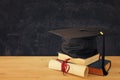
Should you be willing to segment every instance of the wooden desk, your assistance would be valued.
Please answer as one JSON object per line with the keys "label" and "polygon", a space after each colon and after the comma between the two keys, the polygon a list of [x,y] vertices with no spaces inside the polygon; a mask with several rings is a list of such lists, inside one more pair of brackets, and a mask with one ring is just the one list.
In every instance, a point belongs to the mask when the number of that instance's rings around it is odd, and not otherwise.
{"label": "wooden desk", "polygon": [[0,59],[0,80],[120,80],[120,55],[119,57],[117,56],[107,56],[106,59],[108,59],[112,61],[112,66],[110,71],[108,75],[109,76],[100,76],[89,74],[87,78],[85,79],[86,78],[81,78],[81,77],[68,74],[65,75],[65,77],[62,73],[62,72],[49,69],[48,67],[48,63],[50,59],[54,59],[57,57],[51,56],[52,57],[38,56],[34,56],[30,57],[32,56],[27,57],[23,56],[14,56],[16,57],[10,56],[1,56]]}

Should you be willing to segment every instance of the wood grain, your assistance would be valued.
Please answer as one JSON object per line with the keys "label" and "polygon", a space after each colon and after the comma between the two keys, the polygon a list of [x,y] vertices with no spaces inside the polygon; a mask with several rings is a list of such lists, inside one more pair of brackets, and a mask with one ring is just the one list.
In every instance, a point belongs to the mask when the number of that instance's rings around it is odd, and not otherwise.
{"label": "wood grain", "polygon": [[107,56],[106,59],[108,59],[112,61],[112,66],[110,71],[108,75],[106,76],[101,76],[89,74],[87,78],[84,78],[77,76],[69,74],[63,75],[63,73],[59,71],[49,69],[48,67],[48,63],[50,59],[54,59],[57,57],[55,56],[31,56],[33,57],[29,56],[1,56],[0,59],[0,80],[120,80],[120,56]]}

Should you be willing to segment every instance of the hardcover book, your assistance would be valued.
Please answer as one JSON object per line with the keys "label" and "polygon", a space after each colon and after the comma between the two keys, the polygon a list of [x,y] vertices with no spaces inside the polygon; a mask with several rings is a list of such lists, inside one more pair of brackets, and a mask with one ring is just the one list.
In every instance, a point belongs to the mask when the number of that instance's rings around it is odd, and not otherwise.
{"label": "hardcover book", "polygon": [[[101,59],[97,61],[89,65],[88,64],[89,72],[90,74],[94,74],[102,76],[105,74],[103,74],[102,65],[102,60]],[[105,70],[108,72],[111,67],[111,61],[109,60],[105,60],[104,65]]]}

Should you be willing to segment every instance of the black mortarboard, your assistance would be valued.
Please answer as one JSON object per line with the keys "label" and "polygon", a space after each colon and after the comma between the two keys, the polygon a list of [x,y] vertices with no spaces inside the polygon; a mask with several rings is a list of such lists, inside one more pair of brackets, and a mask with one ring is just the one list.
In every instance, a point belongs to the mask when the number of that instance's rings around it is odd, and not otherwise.
{"label": "black mortarboard", "polygon": [[103,47],[102,51],[103,49],[102,54],[102,66],[103,74],[106,75],[107,75],[107,71],[105,71],[104,65],[105,49],[105,40],[103,32],[99,32],[102,30],[95,28],[67,28],[65,29],[61,29],[49,31],[49,32],[59,36],[62,37],[63,41],[62,46],[61,44],[61,49],[62,53],[63,53],[75,58],[85,58],[90,57],[98,53],[97,48],[97,44],[96,37],[101,35],[102,37],[103,35]]}
{"label": "black mortarboard", "polygon": [[62,46],[61,44],[61,49],[62,53],[63,53],[75,58],[85,58],[90,57],[98,53],[97,48],[96,40],[96,36],[98,36],[98,31],[97,29],[85,28],[84,29],[78,28],[69,28],[65,29],[61,29],[49,31],[52,33],[61,37],[62,37],[63,41]]}

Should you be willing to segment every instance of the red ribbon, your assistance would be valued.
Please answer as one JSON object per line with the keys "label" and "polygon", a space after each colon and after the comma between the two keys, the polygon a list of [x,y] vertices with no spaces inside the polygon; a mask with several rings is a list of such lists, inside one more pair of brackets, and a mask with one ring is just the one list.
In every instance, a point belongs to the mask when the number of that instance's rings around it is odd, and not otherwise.
{"label": "red ribbon", "polygon": [[61,71],[64,73],[62,74],[68,73],[69,69],[70,69],[70,65],[67,64],[70,59],[69,58],[63,61],[58,59],[57,59],[61,64]]}

